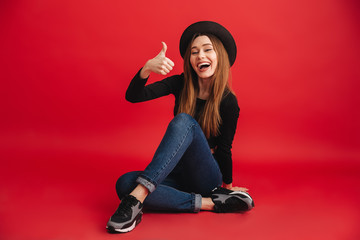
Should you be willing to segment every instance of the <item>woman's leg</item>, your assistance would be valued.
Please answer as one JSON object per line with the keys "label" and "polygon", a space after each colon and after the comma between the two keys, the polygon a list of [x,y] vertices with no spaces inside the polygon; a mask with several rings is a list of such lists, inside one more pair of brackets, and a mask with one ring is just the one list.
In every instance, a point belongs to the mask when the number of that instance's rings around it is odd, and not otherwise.
{"label": "woman's leg", "polygon": [[[173,201],[178,203],[182,196],[190,196],[185,192],[175,191],[168,193],[174,189],[168,186],[162,187],[161,183],[165,180],[178,164],[181,160],[180,168],[182,167],[189,172],[188,187],[197,191],[201,194],[209,195],[212,189],[222,184],[222,176],[215,160],[212,155],[206,139],[198,123],[191,116],[182,113],[177,115],[170,123],[164,136],[151,162],[136,180],[138,184],[132,192],[123,198],[118,208],[108,222],[107,227],[109,231],[124,232],[131,231],[141,220],[143,203],[149,193],[154,193],[156,188],[159,194],[150,194],[149,198],[154,200],[149,202],[155,207],[167,209],[167,206],[174,207]],[[193,203],[191,206],[191,211],[199,211],[201,206],[201,196],[198,194],[191,197]],[[183,203],[189,205],[188,200]]]}
{"label": "woman's leg", "polygon": [[200,194],[209,195],[212,189],[222,184],[222,176],[220,170],[216,161],[212,155],[206,139],[197,121],[187,114],[182,113],[175,116],[170,123],[164,136],[151,162],[139,176],[136,181],[146,187],[150,193],[154,191],[159,184],[177,167],[181,169],[182,175],[182,180],[185,181],[192,191]]}
{"label": "woman's leg", "polygon": [[[144,202],[144,207],[151,210],[171,211],[184,212],[199,212],[201,205],[201,197],[199,194],[189,193],[184,191],[178,190],[182,188],[181,187],[176,180],[170,178],[166,178],[162,183],[158,185],[154,192],[147,197]],[[121,199],[130,193],[139,184],[135,181],[142,172],[140,171],[133,171],[135,172],[130,172],[123,175],[119,178],[116,184],[116,190],[119,197]]]}

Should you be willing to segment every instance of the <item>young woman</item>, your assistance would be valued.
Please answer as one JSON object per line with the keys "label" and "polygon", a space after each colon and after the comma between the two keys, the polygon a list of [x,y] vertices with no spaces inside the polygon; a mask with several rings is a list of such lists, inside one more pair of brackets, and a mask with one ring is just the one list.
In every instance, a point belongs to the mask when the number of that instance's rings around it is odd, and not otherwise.
{"label": "young woman", "polygon": [[139,171],[127,173],[120,177],[116,184],[116,190],[121,202],[118,208],[107,223],[107,229],[111,232],[129,232],[141,221],[143,207],[154,210],[192,212],[198,212],[202,210],[208,210],[220,213],[225,212],[249,211],[255,205],[246,188],[232,187],[232,165],[231,150],[239,113],[237,100],[228,83],[230,68],[236,59],[236,46],[233,37],[224,27],[217,23],[208,21],[202,21],[190,25],[183,33],[180,42],[180,53],[184,60],[184,73],[180,75],[174,75],[156,83],[145,85],[151,72],[166,75],[173,69],[174,63],[165,56],[167,45],[163,43],[163,50],[154,58],[149,60],[131,81],[126,94],[126,99],[131,102],[142,102],[171,94],[175,96],[174,118],[170,123],[162,140],[151,161],[144,171]]}

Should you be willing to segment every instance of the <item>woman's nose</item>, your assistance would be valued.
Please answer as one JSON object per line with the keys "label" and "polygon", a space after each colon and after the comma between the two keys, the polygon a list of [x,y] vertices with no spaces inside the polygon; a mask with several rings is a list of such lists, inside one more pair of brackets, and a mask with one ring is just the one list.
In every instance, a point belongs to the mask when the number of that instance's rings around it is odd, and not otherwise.
{"label": "woman's nose", "polygon": [[200,59],[204,58],[205,55],[203,51],[199,51],[198,58]]}

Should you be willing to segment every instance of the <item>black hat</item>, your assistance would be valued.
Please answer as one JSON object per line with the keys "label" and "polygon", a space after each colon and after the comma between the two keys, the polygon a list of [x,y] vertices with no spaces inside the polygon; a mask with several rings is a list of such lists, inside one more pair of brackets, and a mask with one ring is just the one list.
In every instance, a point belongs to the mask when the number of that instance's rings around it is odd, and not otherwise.
{"label": "black hat", "polygon": [[181,37],[180,42],[180,53],[183,58],[187,48],[195,33],[196,34],[210,34],[216,36],[223,44],[228,54],[231,67],[235,61],[237,52],[236,44],[234,39],[231,34],[226,28],[219,24],[215,22],[209,21],[201,21],[192,24],[186,28]]}

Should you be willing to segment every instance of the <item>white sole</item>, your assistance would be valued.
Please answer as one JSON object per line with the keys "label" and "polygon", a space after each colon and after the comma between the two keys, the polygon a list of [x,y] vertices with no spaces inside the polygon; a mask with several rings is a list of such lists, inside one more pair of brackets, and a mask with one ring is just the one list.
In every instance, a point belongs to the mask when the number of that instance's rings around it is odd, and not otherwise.
{"label": "white sole", "polygon": [[[111,232],[124,233],[132,231],[137,225],[141,222],[142,216],[143,213],[141,211],[140,216],[137,220],[136,219],[130,227],[122,229],[113,227],[114,226],[106,226],[106,230],[107,229]],[[110,220],[111,222],[111,217]]]}
{"label": "white sole", "polygon": [[[134,222],[130,227],[123,229],[118,229],[112,228],[112,230],[118,232],[123,233],[128,232],[134,229],[136,225],[136,221],[134,221]],[[108,226],[105,227],[108,229]]]}

